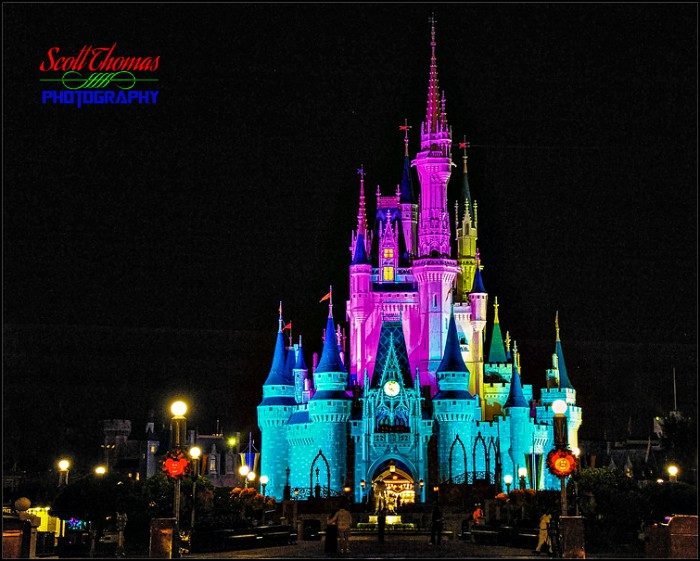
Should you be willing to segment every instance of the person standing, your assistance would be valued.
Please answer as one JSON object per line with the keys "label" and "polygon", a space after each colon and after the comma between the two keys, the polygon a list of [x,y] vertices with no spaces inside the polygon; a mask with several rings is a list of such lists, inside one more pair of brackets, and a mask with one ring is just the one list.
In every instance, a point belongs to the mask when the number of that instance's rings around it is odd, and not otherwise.
{"label": "person standing", "polygon": [[379,509],[377,523],[378,521],[378,543],[384,543],[386,520],[386,508]]}
{"label": "person standing", "polygon": [[553,553],[551,540],[549,534],[549,528],[552,518],[552,517],[547,511],[540,517],[539,524],[539,531],[538,542],[535,551],[538,555],[543,545],[547,545],[549,549],[549,553],[552,554]]}
{"label": "person standing", "polygon": [[333,516],[328,523],[337,525],[337,530],[338,540],[340,543],[340,553],[347,553],[349,550],[349,534],[352,523],[352,515],[343,505]]}
{"label": "person standing", "polygon": [[436,501],[432,512],[431,523],[431,534],[430,543],[433,545],[440,545],[441,541],[443,525],[443,520],[442,513]]}

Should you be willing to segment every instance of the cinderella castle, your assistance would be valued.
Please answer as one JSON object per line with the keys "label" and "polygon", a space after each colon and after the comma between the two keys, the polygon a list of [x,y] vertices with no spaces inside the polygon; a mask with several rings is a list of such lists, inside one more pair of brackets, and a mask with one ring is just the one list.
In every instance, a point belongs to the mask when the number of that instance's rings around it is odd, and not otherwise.
{"label": "cinderella castle", "polygon": [[[582,415],[566,366],[556,318],[551,368],[545,372],[537,401],[532,386],[522,384],[517,343],[501,330],[497,297],[493,299],[493,319],[488,321],[490,305],[478,247],[478,207],[471,195],[467,172],[467,144],[463,142],[461,196],[452,206],[447,198],[447,186],[452,174],[452,131],[447,121],[445,96],[439,92],[435,32],[433,21],[426,113],[420,128],[420,150],[412,159],[409,153],[408,129],[405,125],[402,177],[393,194],[385,195],[377,188],[374,227],[366,217],[364,169],[359,170],[359,206],[356,229],[351,236],[349,268],[349,299],[346,304],[347,333],[335,323],[331,291],[322,353],[309,370],[300,341],[287,347],[281,304],[276,344],[257,413],[261,437],[261,474],[269,476],[268,493],[278,498],[289,497],[291,489],[303,498],[311,493],[334,494],[349,490],[359,502],[378,484],[399,496],[402,504],[426,501],[427,489],[445,482],[475,484],[480,481],[504,490],[511,479],[534,489],[559,489],[559,481],[546,470],[545,457],[554,444],[552,401],[565,400],[569,445],[575,448]],[[412,167],[417,171],[419,190],[415,189]]]}

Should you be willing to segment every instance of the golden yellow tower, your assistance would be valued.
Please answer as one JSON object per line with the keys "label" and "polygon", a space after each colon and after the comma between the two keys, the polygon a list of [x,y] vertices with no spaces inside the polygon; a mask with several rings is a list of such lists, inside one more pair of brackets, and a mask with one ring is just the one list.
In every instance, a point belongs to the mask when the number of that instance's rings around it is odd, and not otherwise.
{"label": "golden yellow tower", "polygon": [[458,146],[463,150],[463,175],[462,200],[455,203],[455,226],[457,246],[457,259],[460,271],[457,277],[457,288],[454,300],[458,303],[468,302],[468,294],[472,288],[476,265],[477,224],[477,203],[471,200],[468,178],[468,160],[467,149],[469,145],[465,138]]}

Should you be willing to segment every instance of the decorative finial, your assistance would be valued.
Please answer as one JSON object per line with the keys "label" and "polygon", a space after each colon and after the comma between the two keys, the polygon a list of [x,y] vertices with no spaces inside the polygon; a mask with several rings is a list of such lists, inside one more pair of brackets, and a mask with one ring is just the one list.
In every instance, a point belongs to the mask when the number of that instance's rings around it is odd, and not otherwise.
{"label": "decorative finial", "polygon": [[498,324],[499,323],[498,310],[499,305],[497,296],[495,296],[494,309],[495,311],[494,324]]}
{"label": "decorative finial", "polygon": [[459,203],[456,199],[455,202],[455,239],[457,239],[458,235],[457,231],[459,227]]}
{"label": "decorative finial", "polygon": [[469,143],[466,139],[466,135],[463,136],[463,141],[459,143],[459,148],[464,151],[462,156],[463,162],[463,172],[465,176],[468,170],[467,166],[468,158],[467,150],[469,147]]}
{"label": "decorative finial", "polygon": [[404,119],[404,125],[400,126],[399,130],[404,132],[404,148],[405,146],[404,156],[407,157],[409,156],[409,141],[408,132],[412,127],[408,125],[407,120],[408,119]]}
{"label": "decorative finial", "polygon": [[333,317],[332,314],[333,303],[332,296],[332,285],[330,285],[329,295],[330,293],[329,302],[329,316],[327,317],[331,318]]}
{"label": "decorative finial", "polygon": [[364,167],[365,166],[361,165],[357,172],[360,177],[360,193],[359,197],[358,220],[358,235],[362,232],[363,234],[366,230],[366,226],[365,195],[364,182],[365,174]]}
{"label": "decorative finial", "polygon": [[379,184],[377,184],[376,189],[376,194],[377,200],[381,195],[381,189]]}
{"label": "decorative finial", "polygon": [[429,133],[435,132],[437,128],[438,106],[438,82],[436,56],[435,19],[433,14],[430,19],[431,27],[431,56],[428,95],[426,116],[425,131]]}
{"label": "decorative finial", "polygon": [[510,336],[509,331],[506,331],[505,343],[507,352],[510,353],[510,346],[511,340]]}
{"label": "decorative finial", "polygon": [[302,346],[302,336],[303,335],[299,334],[299,348],[303,347]]}
{"label": "decorative finial", "polygon": [[283,330],[282,308],[282,301],[280,301],[279,304],[279,310],[278,308],[279,314],[278,324],[279,326],[279,332],[281,333]]}
{"label": "decorative finial", "polygon": [[556,341],[560,341],[560,332],[558,314],[558,309],[555,314],[555,327],[556,337]]}
{"label": "decorative finial", "polygon": [[520,367],[519,356],[517,345],[517,341],[513,341],[513,357],[514,363],[518,369],[519,371]]}
{"label": "decorative finial", "polygon": [[476,266],[479,270],[483,270],[483,266],[481,264],[480,252],[479,248],[476,248],[475,259]]}

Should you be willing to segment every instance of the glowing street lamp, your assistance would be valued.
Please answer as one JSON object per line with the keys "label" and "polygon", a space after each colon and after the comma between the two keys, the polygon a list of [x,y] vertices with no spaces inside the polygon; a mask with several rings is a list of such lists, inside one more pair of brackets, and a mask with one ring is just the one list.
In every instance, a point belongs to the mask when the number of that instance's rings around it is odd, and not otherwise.
{"label": "glowing street lamp", "polygon": [[246,477],[247,480],[246,485],[247,486],[248,486],[248,482],[252,482],[251,483],[255,480],[256,476],[256,475],[254,471],[249,471]]}
{"label": "glowing street lamp", "polygon": [[250,471],[250,469],[247,465],[243,464],[244,465],[241,465],[239,469],[239,473],[245,485],[246,488],[247,486],[247,476]]}
{"label": "glowing street lamp", "polygon": [[507,489],[507,493],[510,493],[510,488],[512,484],[513,480],[513,476],[509,474],[505,475],[503,479]]}
{"label": "glowing street lamp", "polygon": [[519,467],[518,469],[519,485],[520,490],[525,490],[526,486],[527,468],[523,467]]}
{"label": "glowing street lamp", "polygon": [[193,480],[192,493],[192,500],[191,523],[190,527],[191,531],[194,527],[195,519],[196,493],[196,488],[197,480],[199,473],[199,459],[202,453],[201,448],[197,446],[190,447],[189,454],[193,461],[193,469],[192,476]]}
{"label": "glowing street lamp", "polygon": [[262,492],[263,496],[266,496],[266,487],[269,481],[269,477],[266,475],[261,475],[259,479],[260,483],[262,487]]}
{"label": "glowing street lamp", "polygon": [[675,465],[671,464],[667,469],[667,471],[669,475],[669,480],[674,483],[677,482],[677,476],[679,472],[679,468]]}
{"label": "glowing street lamp", "polygon": [[[170,411],[173,416],[172,418],[174,438],[173,442],[176,452],[180,450],[182,444],[181,440],[183,435],[186,430],[186,420],[185,415],[188,409],[187,404],[181,400],[175,400],[170,407]],[[180,500],[181,478],[176,476],[174,484],[174,499],[173,503],[174,516],[176,520],[176,524],[179,528]]]}
{"label": "glowing street lamp", "polygon": [[70,461],[64,458],[59,460],[58,464],[59,474],[59,487],[63,484],[68,484],[68,474],[70,466]]}
{"label": "glowing street lamp", "polygon": [[96,475],[101,476],[105,475],[107,471],[107,469],[105,466],[101,465],[96,467],[95,466],[94,472]]}

